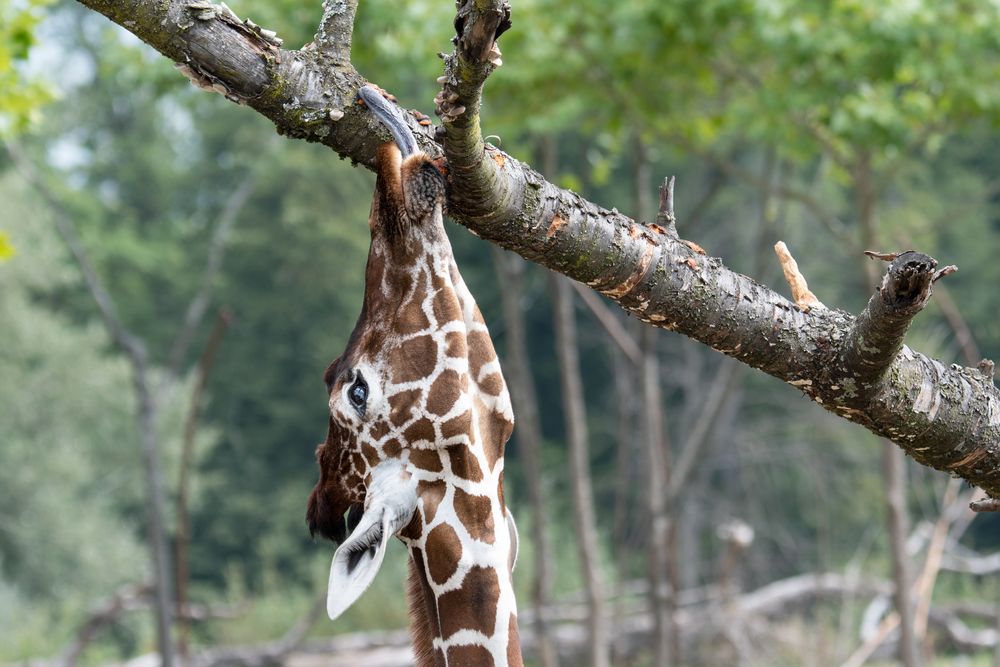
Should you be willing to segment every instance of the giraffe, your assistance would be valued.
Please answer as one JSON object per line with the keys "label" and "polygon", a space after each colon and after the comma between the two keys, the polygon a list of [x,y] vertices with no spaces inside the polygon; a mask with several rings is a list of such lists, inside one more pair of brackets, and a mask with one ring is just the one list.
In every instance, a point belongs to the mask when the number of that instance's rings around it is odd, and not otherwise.
{"label": "giraffe", "polygon": [[359,99],[386,125],[395,140],[378,148],[376,162],[377,182],[369,219],[371,238],[362,311],[345,349],[324,374],[329,396],[329,425],[326,441],[316,449],[320,477],[308,500],[307,519],[311,530],[338,542],[329,574],[327,612],[334,620],[364,592],[381,566],[389,539],[395,534],[408,548],[408,592],[411,636],[418,667],[522,666],[512,576],[518,545],[516,525],[503,500],[504,447],[514,423],[508,390],[485,322],[458,270],[442,221],[446,182],[441,168],[421,151],[398,111],[371,85],[360,90]]}

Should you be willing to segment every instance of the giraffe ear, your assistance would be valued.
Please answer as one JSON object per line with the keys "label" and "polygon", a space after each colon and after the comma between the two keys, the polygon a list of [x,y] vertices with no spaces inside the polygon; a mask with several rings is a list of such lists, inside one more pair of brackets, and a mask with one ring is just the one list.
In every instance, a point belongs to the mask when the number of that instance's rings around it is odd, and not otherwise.
{"label": "giraffe ear", "polygon": [[417,500],[415,482],[410,478],[398,461],[391,460],[379,464],[372,472],[372,482],[368,490],[366,502],[367,507],[358,524],[334,554],[330,570],[327,601],[327,610],[330,618],[335,619],[350,607],[371,584],[383,561],[390,538],[409,523],[416,508]]}
{"label": "giraffe ear", "polygon": [[511,512],[509,508],[505,508],[507,526],[510,538],[510,553],[508,558],[510,570],[512,573],[515,568],[518,555],[519,545],[519,534]]}

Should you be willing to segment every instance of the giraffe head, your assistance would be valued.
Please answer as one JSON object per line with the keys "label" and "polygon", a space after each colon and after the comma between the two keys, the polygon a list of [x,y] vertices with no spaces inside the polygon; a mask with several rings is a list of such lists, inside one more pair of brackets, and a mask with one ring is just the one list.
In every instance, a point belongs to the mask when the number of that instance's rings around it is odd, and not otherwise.
{"label": "giraffe head", "polygon": [[503,498],[503,452],[514,425],[509,396],[486,325],[455,264],[442,219],[445,179],[440,169],[417,147],[404,122],[373,88],[364,87],[360,97],[391,130],[396,141],[381,146],[377,154],[377,182],[369,222],[371,238],[362,311],[344,352],[327,368],[325,379],[329,396],[329,425],[326,441],[316,449],[321,478],[308,499],[307,519],[311,529],[339,543],[331,565],[327,607],[331,619],[339,615],[363,593],[379,570],[390,537],[398,536],[410,550],[411,605],[420,664],[444,663],[446,655],[464,656],[479,664],[518,664],[515,609],[510,577],[517,549],[516,529]]}

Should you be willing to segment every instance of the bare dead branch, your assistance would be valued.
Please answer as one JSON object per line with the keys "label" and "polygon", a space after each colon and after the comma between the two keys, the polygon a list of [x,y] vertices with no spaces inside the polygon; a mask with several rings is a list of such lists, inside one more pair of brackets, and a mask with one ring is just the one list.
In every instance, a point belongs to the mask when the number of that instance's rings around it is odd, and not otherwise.
{"label": "bare dead branch", "polygon": [[786,279],[791,289],[793,299],[798,306],[807,312],[813,308],[825,308],[824,304],[809,290],[806,279],[801,273],[794,258],[783,241],[775,243],[774,249]]}
{"label": "bare dead branch", "polygon": [[53,222],[60,237],[66,245],[75,261],[86,286],[94,301],[104,325],[113,342],[137,365],[145,367],[146,351],[143,345],[124,325],[117,312],[116,305],[100,279],[72,222],[72,215],[44,181],[18,144],[8,140],[5,144],[7,151],[20,175],[53,212]]}
{"label": "bare dead branch", "polygon": [[318,596],[306,614],[302,617],[278,640],[258,646],[248,647],[231,647],[205,650],[194,656],[188,664],[192,667],[271,667],[282,664],[285,658],[301,645],[309,631],[325,610],[326,592]]}
{"label": "bare dead branch", "polygon": [[121,587],[111,596],[94,607],[78,631],[75,637],[54,662],[61,667],[75,667],[84,649],[96,638],[99,633],[118,620],[121,614],[139,608],[148,608],[148,597],[152,589],[151,585],[145,584],[129,584]]}
{"label": "bare dead branch", "polygon": [[981,513],[990,512],[995,512],[1000,511],[1000,499],[989,498],[970,503],[970,508],[975,512]]}
{"label": "bare dead branch", "polygon": [[668,501],[671,505],[678,500],[684,491],[699,461],[704,454],[712,427],[716,423],[721,411],[732,391],[738,384],[741,368],[736,364],[729,362],[720,365],[707,391],[701,410],[680,447],[680,454],[671,472],[667,493]]}
{"label": "bare dead branch", "polygon": [[657,223],[666,228],[668,234],[677,237],[676,220],[674,209],[674,191],[676,179],[673,175],[664,180],[663,184],[659,190],[659,208],[657,216]]}
{"label": "bare dead branch", "polygon": [[953,274],[958,271],[957,265],[949,265],[940,269],[933,274],[931,281],[934,283],[938,282],[940,279]]}
{"label": "bare dead branch", "polygon": [[[189,494],[191,471],[194,455],[195,438],[203,392],[213,365],[216,353],[231,320],[231,316],[226,310],[220,310],[215,324],[199,360],[196,370],[195,385],[192,391],[185,421],[177,492],[178,496],[176,507],[177,519],[177,531],[175,543],[176,596],[178,609],[183,609],[187,607],[188,549],[190,539]],[[187,619],[182,618],[178,626],[178,644],[181,655],[185,657],[188,653],[188,626]]]}

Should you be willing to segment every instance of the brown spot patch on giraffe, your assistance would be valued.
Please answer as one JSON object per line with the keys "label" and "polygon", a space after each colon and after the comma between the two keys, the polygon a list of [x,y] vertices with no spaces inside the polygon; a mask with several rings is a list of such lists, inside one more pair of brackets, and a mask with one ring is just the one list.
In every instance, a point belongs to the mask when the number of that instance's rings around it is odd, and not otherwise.
{"label": "brown spot patch on giraffe", "polygon": [[504,492],[504,471],[501,471],[498,477],[497,494],[500,508],[505,517],[508,510],[505,505]]}
{"label": "brown spot patch on giraffe", "polygon": [[390,408],[390,420],[393,426],[397,427],[401,426],[412,418],[411,408],[418,405],[422,395],[422,389],[418,388],[398,392],[388,398]]}
{"label": "brown spot patch on giraffe", "polygon": [[436,365],[438,354],[438,345],[428,333],[404,341],[391,350],[389,357],[389,366],[392,370],[392,382],[398,384],[424,379],[433,373]]}
{"label": "brown spot patch on giraffe", "polygon": [[461,333],[456,331],[448,331],[445,336],[446,355],[451,357],[460,358],[466,358],[468,350],[465,336]]}
{"label": "brown spot patch on giraffe", "polygon": [[427,403],[427,410],[431,413],[437,415],[443,415],[449,412],[460,398],[462,392],[467,389],[467,379],[461,376],[453,370],[448,369],[442,372],[436,379],[428,392]]}
{"label": "brown spot patch on giraffe", "polygon": [[368,432],[370,438],[377,441],[387,435],[390,429],[388,423],[384,420],[380,420],[369,425]]}
{"label": "brown spot patch on giraffe", "polygon": [[397,458],[401,453],[402,447],[398,439],[392,438],[383,445],[383,452],[386,457],[391,458]]}
{"label": "brown spot patch on giraffe", "polygon": [[[443,584],[456,573],[462,548],[460,540],[455,530],[449,524],[443,523],[433,528],[427,536],[425,547],[429,556],[427,564],[431,579],[438,584]],[[462,615],[461,611],[455,610],[457,614]],[[445,614],[442,609],[441,616]]]}
{"label": "brown spot patch on giraffe", "polygon": [[453,502],[455,510],[459,520],[465,527],[472,538],[490,544],[495,543],[495,524],[492,512],[490,498],[486,496],[468,494],[460,488],[456,488]]}
{"label": "brown spot patch on giraffe", "polygon": [[425,524],[431,523],[434,519],[438,508],[445,495],[447,488],[446,483],[442,480],[434,481],[419,481],[417,487],[417,494],[422,502],[424,520]]}
{"label": "brown spot patch on giraffe", "polygon": [[484,331],[474,331],[469,333],[467,338],[468,346],[468,357],[470,369],[470,373],[473,378],[479,378],[481,369],[484,365],[493,361],[496,357],[495,351],[488,333]]}
{"label": "brown spot patch on giraffe", "polygon": [[377,450],[371,445],[367,443],[362,443],[362,454],[370,466],[373,467],[379,463],[379,455]]}
{"label": "brown spot patch on giraffe", "polygon": [[443,470],[443,467],[438,449],[411,449],[409,461],[419,469],[430,472],[439,472]]}
{"label": "brown spot patch on giraffe", "polygon": [[466,574],[460,588],[442,594],[438,599],[438,609],[441,622],[442,638],[446,640],[457,631],[466,629],[480,632],[487,636],[493,636],[496,623],[496,611],[499,595],[499,583],[497,572],[493,569],[473,565]]}
{"label": "brown spot patch on giraffe", "polygon": [[462,435],[469,435],[471,441],[471,431],[472,419],[470,410],[465,412],[446,421],[441,425],[441,432],[442,436],[445,440]]}
{"label": "brown spot patch on giraffe", "polygon": [[436,434],[433,423],[430,419],[423,417],[410,424],[404,431],[402,435],[403,440],[411,447],[424,447],[433,446],[436,441]]}
{"label": "brown spot patch on giraffe", "polygon": [[419,512],[414,512],[409,523],[399,531],[398,535],[402,538],[409,540],[419,540],[423,532],[424,522]]}
{"label": "brown spot patch on giraffe", "polygon": [[410,554],[408,584],[408,589],[410,604],[411,619],[421,619],[410,625],[417,631],[425,631],[428,635],[422,638],[427,641],[420,643],[420,649],[429,650],[432,645],[433,637],[440,636],[440,628],[434,595],[427,580],[422,551],[418,548],[410,548]]}
{"label": "brown spot patch on giraffe", "polygon": [[507,653],[508,667],[520,667],[523,665],[520,647],[519,635],[516,615],[512,613],[509,618],[508,627],[508,638]]}
{"label": "brown spot patch on giraffe", "polygon": [[462,315],[460,305],[452,287],[435,275],[433,282],[434,286],[437,290],[432,301],[432,307],[433,315],[438,326],[440,326],[448,322],[461,319]]}
{"label": "brown spot patch on giraffe", "polygon": [[499,396],[505,387],[504,381],[502,375],[498,372],[494,372],[481,379],[478,384],[481,390],[490,395],[495,396]]}
{"label": "brown spot patch on giraffe", "polygon": [[449,456],[453,474],[470,481],[477,482],[483,479],[483,473],[476,457],[467,445],[463,444],[446,446],[446,450]]}
{"label": "brown spot patch on giraffe", "polygon": [[397,332],[401,334],[409,334],[424,330],[430,327],[430,321],[423,309],[420,298],[420,293],[416,292],[410,299],[397,310],[394,319],[394,326]]}
{"label": "brown spot patch on giraffe", "polygon": [[474,396],[474,403],[479,422],[480,434],[488,465],[492,470],[497,460],[503,456],[504,446],[513,430],[513,423],[503,415],[488,408],[478,396]]}
{"label": "brown spot patch on giraffe", "polygon": [[447,653],[447,662],[438,664],[446,664],[450,667],[488,667],[495,664],[492,655],[485,647],[477,645],[458,645],[449,647]]}

